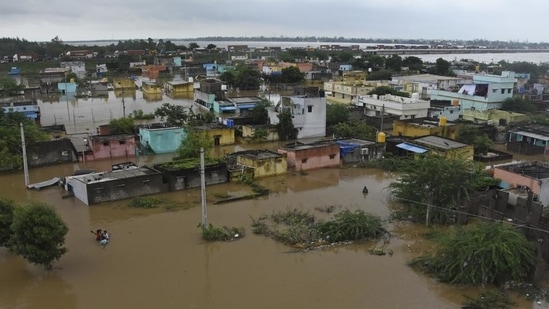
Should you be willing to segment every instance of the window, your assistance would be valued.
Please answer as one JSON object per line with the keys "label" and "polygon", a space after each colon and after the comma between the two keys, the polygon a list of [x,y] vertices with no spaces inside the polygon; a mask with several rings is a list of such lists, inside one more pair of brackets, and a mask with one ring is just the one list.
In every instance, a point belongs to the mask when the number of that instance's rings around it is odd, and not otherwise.
{"label": "window", "polygon": [[120,145],[124,145],[125,143],[125,141],[124,140],[120,140],[119,143]]}
{"label": "window", "polygon": [[103,143],[103,146],[109,146],[109,142],[107,141],[103,141],[102,145]]}
{"label": "window", "polygon": [[307,163],[307,160],[309,159],[305,158],[303,159],[301,159],[302,164],[303,163]]}
{"label": "window", "polygon": [[330,154],[329,157],[330,159],[334,159],[336,155],[337,154]]}
{"label": "window", "polygon": [[68,156],[69,154],[70,153],[66,150],[64,150],[61,152],[61,156]]}
{"label": "window", "polygon": [[311,105],[307,106],[308,112],[309,113],[311,113],[313,109],[313,107],[314,106]]}
{"label": "window", "polygon": [[505,93],[505,89],[501,89],[501,94],[504,94]]}
{"label": "window", "polygon": [[491,90],[493,91],[491,92],[496,93],[497,89],[495,88]]}
{"label": "window", "polygon": [[512,89],[510,87],[508,90],[508,93],[511,93]]}

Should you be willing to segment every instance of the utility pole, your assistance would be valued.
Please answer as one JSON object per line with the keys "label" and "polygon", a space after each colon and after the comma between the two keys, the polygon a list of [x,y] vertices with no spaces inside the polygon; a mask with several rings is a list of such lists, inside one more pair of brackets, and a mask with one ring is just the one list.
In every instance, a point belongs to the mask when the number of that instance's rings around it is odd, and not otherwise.
{"label": "utility pole", "polygon": [[205,177],[204,148],[200,148],[200,164],[201,186],[201,194],[202,216],[202,222],[201,220],[202,227],[206,227],[208,223],[207,222],[207,217],[206,198]]}
{"label": "utility pole", "polygon": [[385,104],[382,105],[381,117],[380,132],[383,132],[384,118],[385,108]]}
{"label": "utility pole", "polygon": [[24,169],[24,173],[25,187],[27,188],[29,184],[29,176],[27,160],[26,146],[25,142],[24,129],[23,123],[20,123],[20,130],[22,147],[23,165]]}

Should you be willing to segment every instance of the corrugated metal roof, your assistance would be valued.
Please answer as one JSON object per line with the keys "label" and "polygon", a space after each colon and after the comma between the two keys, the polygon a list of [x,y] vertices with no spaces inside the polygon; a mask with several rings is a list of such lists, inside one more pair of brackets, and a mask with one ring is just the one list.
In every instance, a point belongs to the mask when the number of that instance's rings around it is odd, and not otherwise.
{"label": "corrugated metal roof", "polygon": [[427,149],[422,148],[418,146],[407,143],[401,143],[397,145],[396,146],[396,147],[409,151],[416,153],[424,153],[428,151]]}
{"label": "corrugated metal roof", "polygon": [[549,136],[546,136],[534,133],[523,131],[518,131],[514,132],[510,132],[513,134],[529,137],[545,141],[549,141]]}

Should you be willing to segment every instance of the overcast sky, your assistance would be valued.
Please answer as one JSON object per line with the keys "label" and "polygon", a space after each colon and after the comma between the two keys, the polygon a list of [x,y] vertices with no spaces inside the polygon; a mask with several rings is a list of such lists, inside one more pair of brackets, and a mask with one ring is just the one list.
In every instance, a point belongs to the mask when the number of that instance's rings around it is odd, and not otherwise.
{"label": "overcast sky", "polygon": [[39,0],[0,0],[0,37],[22,38],[31,41],[48,41],[57,36],[64,41],[87,40],[192,38],[208,36],[340,36],[348,38],[453,39],[480,39],[512,41],[549,42],[546,19],[549,8],[549,1],[545,0],[338,0],[138,0]]}

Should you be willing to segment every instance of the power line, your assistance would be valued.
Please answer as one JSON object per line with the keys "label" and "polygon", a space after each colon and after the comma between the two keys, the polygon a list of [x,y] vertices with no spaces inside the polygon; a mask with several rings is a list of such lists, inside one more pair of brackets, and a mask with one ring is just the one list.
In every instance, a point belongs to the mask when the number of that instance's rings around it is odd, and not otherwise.
{"label": "power line", "polygon": [[501,220],[496,219],[473,214],[467,212],[435,205],[404,198],[395,197],[394,199],[401,201],[404,201],[421,205],[428,206],[437,209],[452,212],[457,214],[461,214],[482,219],[500,223],[506,223],[514,226],[518,228],[524,228],[549,234],[549,230],[547,230],[523,224],[518,224],[513,222]]}

